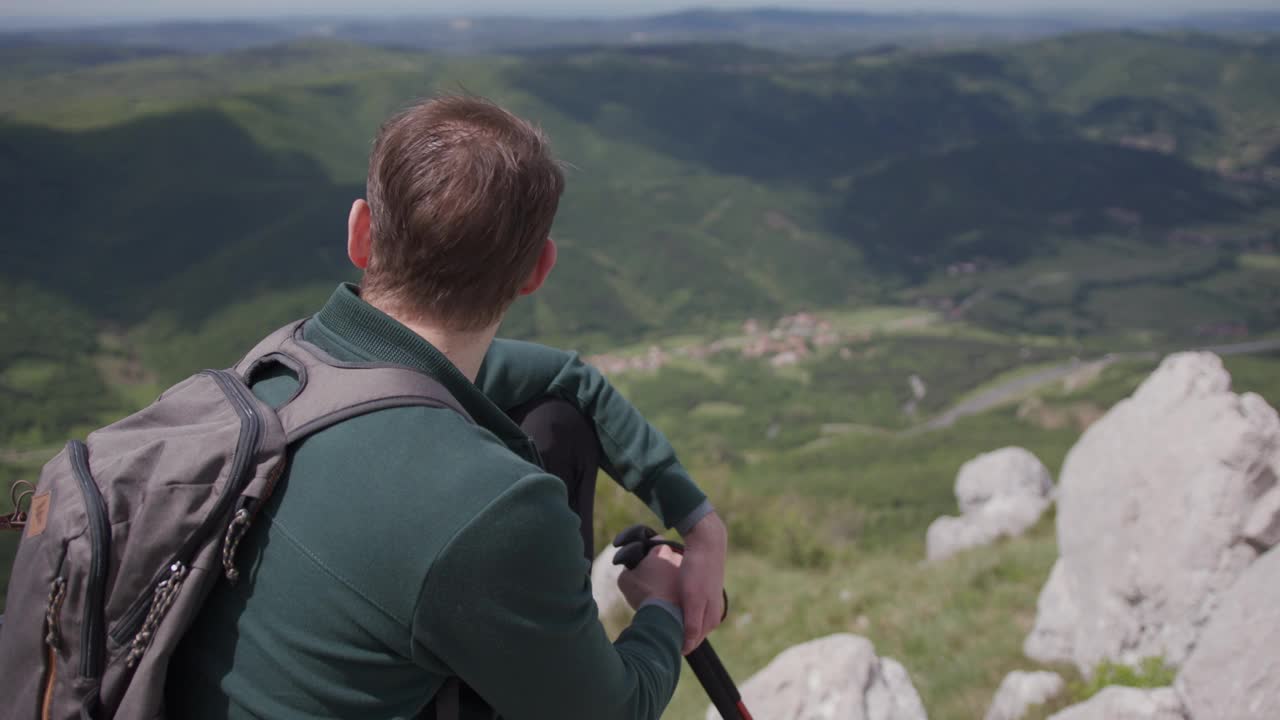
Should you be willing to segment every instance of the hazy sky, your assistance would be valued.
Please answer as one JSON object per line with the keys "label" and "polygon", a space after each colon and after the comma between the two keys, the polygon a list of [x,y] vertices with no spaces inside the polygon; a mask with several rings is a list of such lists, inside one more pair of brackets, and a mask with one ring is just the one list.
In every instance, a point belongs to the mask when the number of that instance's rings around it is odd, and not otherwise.
{"label": "hazy sky", "polygon": [[417,14],[621,15],[649,14],[693,7],[750,7],[765,6],[876,11],[937,10],[960,12],[1061,12],[1080,10],[1118,14],[1175,14],[1180,12],[1234,8],[1280,9],[1280,0],[863,0],[839,2],[832,0],[756,0],[747,2],[727,0],[364,0],[355,3],[350,0],[0,0],[0,28],[5,18],[107,19],[111,18],[246,17],[329,14],[352,15]]}

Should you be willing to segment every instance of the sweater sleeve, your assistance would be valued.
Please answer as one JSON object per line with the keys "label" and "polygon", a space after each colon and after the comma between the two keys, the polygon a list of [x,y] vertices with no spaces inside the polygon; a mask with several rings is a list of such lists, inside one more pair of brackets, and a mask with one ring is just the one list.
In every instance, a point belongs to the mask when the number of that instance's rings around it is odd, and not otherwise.
{"label": "sweater sleeve", "polygon": [[422,587],[413,622],[414,652],[440,659],[505,720],[564,720],[568,718],[596,718],[612,720],[657,720],[669,702],[679,678],[683,627],[673,614],[659,605],[644,606],[615,643],[609,643],[592,597],[576,517],[568,510],[563,483],[552,476],[539,474],[524,478],[500,496],[452,539],[435,561]]}
{"label": "sweater sleeve", "polygon": [[578,354],[522,341],[495,340],[477,377],[477,385],[499,407],[510,410],[540,397],[551,395],[568,401],[594,421],[603,454],[602,467],[613,479],[648,505],[667,528],[675,527],[683,533],[710,510],[707,498],[677,459],[673,448],[665,436],[645,420],[636,408],[610,385],[597,369],[583,362]]}

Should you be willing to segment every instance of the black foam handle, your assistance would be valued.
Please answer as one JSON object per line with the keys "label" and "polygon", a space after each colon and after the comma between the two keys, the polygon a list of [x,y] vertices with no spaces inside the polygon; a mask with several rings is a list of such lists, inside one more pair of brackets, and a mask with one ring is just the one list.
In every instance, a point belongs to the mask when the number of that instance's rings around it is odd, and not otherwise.
{"label": "black foam handle", "polygon": [[[685,659],[714,706],[724,720],[751,720],[741,702],[741,696],[735,684],[708,640],[704,640],[700,645],[687,655]],[[681,553],[685,547],[677,542],[663,539],[653,529],[640,525],[635,525],[624,530],[616,536],[613,544],[619,548],[613,559],[614,564],[623,565],[628,569],[634,569],[655,546],[669,545]],[[724,595],[726,616],[728,608],[727,590]]]}
{"label": "black foam handle", "polygon": [[638,541],[643,542],[658,535],[657,531],[640,523],[629,527],[618,533],[613,542],[613,545],[619,547]]}
{"label": "black foam handle", "polygon": [[647,555],[650,548],[643,542],[638,541],[626,544],[620,547],[613,557],[613,564],[625,566],[629,570],[634,570]]}

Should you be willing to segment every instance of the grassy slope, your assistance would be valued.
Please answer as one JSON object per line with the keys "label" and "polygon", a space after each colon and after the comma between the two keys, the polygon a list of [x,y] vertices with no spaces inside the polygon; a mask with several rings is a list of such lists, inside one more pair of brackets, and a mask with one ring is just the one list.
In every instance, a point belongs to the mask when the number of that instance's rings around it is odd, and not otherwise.
{"label": "grassy slope", "polygon": [[1223,38],[1198,35],[1149,36],[1132,33],[1082,35],[1044,41],[1014,51],[1047,101],[1081,115],[1094,132],[1112,137],[1160,132],[1172,134],[1189,155],[1207,166],[1224,154],[1243,167],[1258,162],[1280,138],[1274,119],[1280,108],[1280,100],[1272,90],[1280,81],[1280,72],[1275,41],[1237,44]]}
{"label": "grassy slope", "polygon": [[[91,258],[76,277],[50,277],[48,262],[31,257],[28,272],[79,294],[83,303],[109,292],[114,315],[132,321],[143,308],[165,307],[180,313],[174,322],[197,326],[228,300],[217,280],[238,273],[240,300],[342,275],[339,242],[322,239],[340,235],[342,207],[358,193],[367,145],[380,119],[411,97],[460,88],[491,96],[545,126],[570,168],[571,183],[556,230],[563,247],[561,275],[573,275],[575,283],[552,287],[512,315],[508,332],[551,339],[578,338],[597,346],[679,324],[697,328],[728,313],[773,312],[802,305],[839,303],[849,298],[848,280],[857,278],[857,253],[814,228],[817,209],[807,196],[707,171],[642,146],[607,137],[518,89],[506,75],[512,62],[498,58],[461,61],[321,44],[212,57],[142,60],[43,76],[31,88],[16,80],[6,93],[11,119],[81,129],[73,134],[10,127],[10,148],[19,153],[36,134],[61,161],[34,184],[34,207],[23,215],[36,230],[40,218],[62,213],[61,223],[41,232],[81,245]],[[109,289],[93,279],[126,228],[139,243],[186,254],[167,281],[132,282]],[[98,187],[119,186],[126,206],[142,198],[169,212],[154,221],[136,212],[124,214],[109,193],[95,213],[63,212],[56,199],[68,191],[94,197]],[[202,139],[193,167],[125,166],[122,184],[110,156],[184,157],[192,138]],[[231,224],[206,228],[188,222],[179,245],[172,244],[176,207],[187,218],[228,218]],[[102,108],[94,97],[124,82],[133,102]],[[259,179],[274,157],[280,195],[263,198]],[[186,184],[185,178],[214,178],[222,192]],[[67,172],[101,156],[102,173]],[[265,254],[279,259],[246,268],[245,257]],[[58,187],[54,177],[80,177],[77,187]],[[206,154],[225,160],[225,166],[199,166]],[[273,215],[256,210],[264,201],[277,210]],[[148,150],[158,138],[171,144]],[[163,125],[184,116],[187,124]],[[135,137],[150,144],[135,149]]]}
{"label": "grassy slope", "polygon": [[[938,515],[956,513],[951,484],[960,465],[977,453],[1014,443],[1034,451],[1056,475],[1078,429],[1046,429],[1020,418],[1009,408],[970,418],[947,430],[909,437],[849,435],[817,453],[804,448],[771,453],[767,461],[750,467],[703,463],[695,473],[710,489],[730,525],[734,548],[728,584],[734,599],[734,616],[716,636],[717,649],[740,683],[788,646],[834,632],[854,632],[872,639],[880,653],[903,661],[934,720],[967,720],[982,715],[1006,672],[1037,666],[1021,654],[1021,645],[1034,620],[1036,598],[1057,555],[1052,513],[1025,536],[930,565],[923,564],[925,528]],[[1050,387],[1040,393],[1048,403],[1064,407],[1087,402],[1105,407],[1130,394],[1152,369],[1151,362],[1127,362],[1110,367],[1092,384],[1069,393]],[[1280,405],[1280,356],[1227,358],[1235,390],[1258,392],[1274,406]],[[607,486],[598,502],[597,543],[606,542],[609,531],[646,518],[633,500]],[[680,720],[701,718],[707,702],[687,671],[667,717]],[[1077,677],[1071,668],[1053,667],[1071,679]],[[742,449],[755,442],[746,437],[734,440]],[[687,435],[676,439],[678,444],[691,442]]]}

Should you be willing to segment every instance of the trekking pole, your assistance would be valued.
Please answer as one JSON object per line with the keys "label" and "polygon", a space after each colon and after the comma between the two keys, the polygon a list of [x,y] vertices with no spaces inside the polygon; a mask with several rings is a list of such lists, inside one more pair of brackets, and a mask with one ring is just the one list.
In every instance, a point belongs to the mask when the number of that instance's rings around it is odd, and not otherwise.
{"label": "trekking pole", "polygon": [[[738,689],[708,640],[701,642],[685,659],[714,706],[724,720],[754,720],[742,700]],[[614,564],[623,565],[628,569],[634,569],[654,547],[665,545],[682,554],[685,548],[680,542],[663,539],[654,529],[641,525],[636,525],[628,528],[617,535],[612,545],[619,548],[613,559]],[[728,606],[727,591],[725,597],[726,615]]]}

